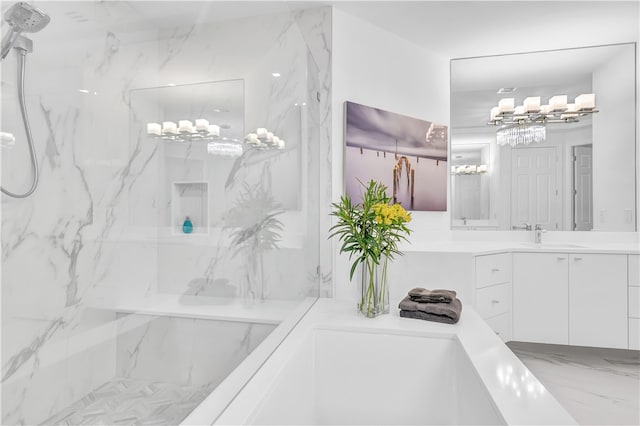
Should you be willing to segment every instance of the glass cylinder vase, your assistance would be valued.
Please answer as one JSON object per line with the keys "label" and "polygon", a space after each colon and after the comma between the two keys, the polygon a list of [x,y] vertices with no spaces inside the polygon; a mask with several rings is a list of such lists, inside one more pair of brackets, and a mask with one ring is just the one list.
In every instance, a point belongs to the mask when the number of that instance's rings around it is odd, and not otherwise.
{"label": "glass cylinder vase", "polygon": [[387,283],[387,273],[388,257],[383,255],[377,264],[373,259],[368,258],[361,265],[361,298],[358,307],[360,313],[365,316],[370,318],[389,313],[389,289]]}

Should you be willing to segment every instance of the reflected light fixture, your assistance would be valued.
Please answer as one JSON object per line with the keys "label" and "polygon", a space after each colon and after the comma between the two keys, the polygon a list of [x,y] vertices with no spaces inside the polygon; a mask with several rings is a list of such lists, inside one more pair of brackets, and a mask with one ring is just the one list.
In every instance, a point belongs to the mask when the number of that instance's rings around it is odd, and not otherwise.
{"label": "reflected light fixture", "polygon": [[243,152],[243,148],[241,144],[232,140],[220,140],[208,142],[207,147],[207,153],[213,155],[232,157],[236,157],[241,156]]}
{"label": "reflected light fixture", "polygon": [[207,150],[208,154],[233,157],[242,155],[243,151],[242,143],[238,140],[225,137],[220,137],[220,126],[214,124],[210,124],[208,120],[200,118],[195,120],[195,126],[190,120],[180,120],[177,125],[175,122],[167,121],[160,123],[147,123],[147,135],[155,139],[176,142],[207,142]]}
{"label": "reflected light fixture", "polygon": [[16,139],[14,134],[7,132],[0,131],[0,145],[3,147],[11,147],[15,146],[15,143]]}
{"label": "reflected light fixture", "polygon": [[491,108],[489,125],[503,126],[496,133],[498,145],[508,145],[513,146],[535,142],[543,142],[546,138],[546,123],[573,123],[578,122],[580,118],[598,112],[595,105],[595,94],[581,94],[575,98],[573,103],[567,103],[567,95],[558,95],[551,97],[546,105],[541,105],[539,96],[524,98],[522,105],[515,106],[515,98],[504,98],[499,100],[498,105]]}
{"label": "reflected light fixture", "polygon": [[483,174],[488,173],[488,166],[485,164],[476,165],[470,164],[472,165],[459,165],[451,167],[451,174],[457,175],[466,174]]}
{"label": "reflected light fixture", "polygon": [[196,119],[194,124],[188,120],[180,120],[177,125],[175,122],[165,121],[161,124],[157,123],[147,123],[147,135],[153,138],[157,138],[165,140],[184,142],[199,140],[212,140],[220,137],[220,126],[213,124],[209,124],[209,121],[205,119]]}
{"label": "reflected light fixture", "polygon": [[285,141],[266,128],[257,128],[255,132],[249,133],[245,138],[245,143],[255,149],[260,150],[274,150],[272,149],[283,150],[285,147]]}
{"label": "reflected light fixture", "polygon": [[508,145],[512,147],[522,144],[526,145],[533,142],[538,143],[542,142],[546,140],[546,126],[538,124],[517,124],[506,126],[496,131],[496,136],[497,144],[501,146]]}

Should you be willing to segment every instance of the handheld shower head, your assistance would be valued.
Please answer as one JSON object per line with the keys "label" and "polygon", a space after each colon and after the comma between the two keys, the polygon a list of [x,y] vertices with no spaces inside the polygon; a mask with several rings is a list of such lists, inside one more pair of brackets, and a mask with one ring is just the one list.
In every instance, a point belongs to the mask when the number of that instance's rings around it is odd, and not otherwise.
{"label": "handheld shower head", "polygon": [[1,53],[1,59],[5,58],[18,37],[23,32],[27,32],[31,33],[40,31],[50,22],[50,18],[47,14],[25,2],[20,2],[11,6],[6,12],[4,18],[12,27],[2,40]]}
{"label": "handheld shower head", "polygon": [[18,29],[22,32],[37,32],[43,29],[50,21],[50,17],[40,10],[24,2],[19,2],[10,7],[5,14],[4,19],[13,27]]}

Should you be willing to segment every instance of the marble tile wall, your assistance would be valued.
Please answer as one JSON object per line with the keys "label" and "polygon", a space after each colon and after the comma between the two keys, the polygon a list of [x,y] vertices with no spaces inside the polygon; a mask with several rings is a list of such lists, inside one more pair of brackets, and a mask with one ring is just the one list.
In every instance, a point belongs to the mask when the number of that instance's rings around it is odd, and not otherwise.
{"label": "marble tile wall", "polygon": [[137,327],[117,336],[116,375],[120,377],[145,380],[152,382],[160,381],[183,385],[206,386],[215,387],[274,329],[276,325],[170,317],[149,317],[148,321],[140,322],[139,315],[132,314],[121,324],[127,328],[127,320],[141,324]]}
{"label": "marble tile wall", "polygon": [[[295,159],[300,181],[297,209],[283,214],[283,248],[264,255],[271,297],[292,299],[327,291],[330,274],[330,247],[321,230],[327,227],[324,208],[330,201],[330,9],[324,8],[211,24],[177,23],[169,29],[137,28],[133,15],[144,2],[47,2],[39,6],[52,16],[51,32],[34,34],[35,50],[27,59],[27,101],[40,168],[40,183],[35,195],[19,201],[2,195],[2,424],[29,424],[41,422],[108,379],[126,370],[122,352],[116,352],[116,337],[122,333],[110,327],[108,338],[97,340],[91,332],[105,324],[118,324],[115,311],[94,315],[86,303],[96,287],[138,297],[161,291],[185,293],[193,279],[228,280],[227,290],[243,295],[237,276],[252,274],[245,258],[231,258],[217,241],[163,240],[161,219],[162,149],[141,134],[132,134],[131,89],[241,78],[245,79],[246,107],[244,128],[284,126],[287,111],[301,98],[320,100],[304,118],[316,127],[314,135],[307,134],[308,144],[301,139],[296,158],[260,162],[260,168],[243,167],[233,191],[241,191],[242,183],[259,181],[265,167],[275,170],[274,179],[295,181],[289,176],[279,176]],[[28,185],[28,154],[17,110],[15,57],[2,62],[2,130],[17,134],[15,147],[2,149],[2,184],[15,192]],[[225,330],[228,340],[267,335],[268,329],[247,328]],[[275,83],[256,70],[270,70],[274,64],[282,65],[283,79]],[[70,10],[79,10],[89,21],[87,25],[70,25]],[[238,362],[246,354],[222,353],[231,362]],[[317,79],[306,79],[310,63],[317,67]],[[191,331],[208,332],[207,327],[191,323]],[[282,266],[288,263],[297,267],[289,272]],[[157,325],[173,327],[163,319]],[[154,358],[153,350],[144,353]]]}

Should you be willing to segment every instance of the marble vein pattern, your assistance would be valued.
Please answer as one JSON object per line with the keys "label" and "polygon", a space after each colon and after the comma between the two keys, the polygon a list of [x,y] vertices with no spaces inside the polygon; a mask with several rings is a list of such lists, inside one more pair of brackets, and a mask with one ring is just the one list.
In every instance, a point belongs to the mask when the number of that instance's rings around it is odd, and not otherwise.
{"label": "marble vein pattern", "polygon": [[508,342],[509,347],[576,420],[581,425],[640,425],[640,352],[631,350],[579,347],[516,342]]}
{"label": "marble vein pattern", "polygon": [[[211,24],[177,23],[169,28],[125,26],[120,21],[144,6],[144,2],[75,2],[74,6],[98,22],[83,29],[69,24],[67,34],[47,37],[46,29],[34,36],[36,49],[27,59],[27,102],[40,168],[40,185],[34,195],[21,201],[2,197],[2,424],[39,424],[124,370],[135,375],[151,352],[145,349],[163,334],[152,325],[132,343],[138,362],[124,366],[123,352],[118,347],[118,312],[94,312],[89,303],[96,287],[143,297],[165,290],[181,294],[194,290],[193,283],[209,283],[199,291],[231,293],[248,269],[241,259],[231,259],[219,231],[222,223],[213,221],[208,239],[175,238],[165,233],[166,178],[183,173],[186,179],[209,179],[223,189],[231,165],[225,162],[226,175],[208,175],[195,145],[180,153],[176,162],[162,145],[150,142],[141,126],[142,117],[131,96],[133,89],[243,78],[247,95],[243,132],[262,125],[299,133],[305,117],[286,108],[318,91],[321,97],[313,123],[319,135],[313,145],[292,136],[290,151],[268,161],[273,178],[268,188],[291,208],[283,220],[285,245],[265,257],[271,297],[295,299],[316,291],[319,277],[327,289],[330,275],[330,245],[314,226],[314,217],[320,217],[320,229],[327,229],[321,206],[329,206],[331,165],[322,159],[330,158],[330,8],[322,8]],[[11,149],[2,148],[2,183],[15,191],[29,184],[28,152],[17,106],[15,57],[13,52],[2,64],[2,130],[16,134],[16,145]],[[257,342],[269,331],[254,325],[223,332],[235,353],[225,353],[230,366],[246,355],[241,342]],[[228,208],[243,184],[261,178],[263,161],[247,166],[230,192],[211,193],[211,200]],[[58,26],[69,22],[69,2],[50,2],[41,6]],[[209,359],[202,351],[178,376],[187,383]],[[308,50],[317,66],[318,82],[307,80]],[[282,64],[283,80],[273,82],[272,66]],[[201,343],[214,353],[220,349],[214,340]],[[207,326],[191,324],[191,330],[207,333]],[[306,165],[312,165],[313,174],[303,174]],[[209,372],[220,380],[224,373]],[[206,159],[218,166],[224,161]],[[296,169],[295,177],[285,173]]]}
{"label": "marble vein pattern", "polygon": [[44,424],[53,425],[95,425],[100,424],[123,425],[177,425],[191,411],[211,392],[211,388],[206,386],[186,386],[163,382],[158,382],[121,378],[114,378],[88,394],[81,399],[45,421]]}
{"label": "marble vein pattern", "polygon": [[[274,329],[273,325],[217,321],[172,317],[148,317],[149,321],[140,322],[141,315],[134,315],[126,320],[138,322],[140,326],[128,329],[127,333],[119,333],[117,339],[116,375],[120,377],[167,382],[186,385],[199,385],[216,386]],[[127,326],[125,321],[122,326]]]}

